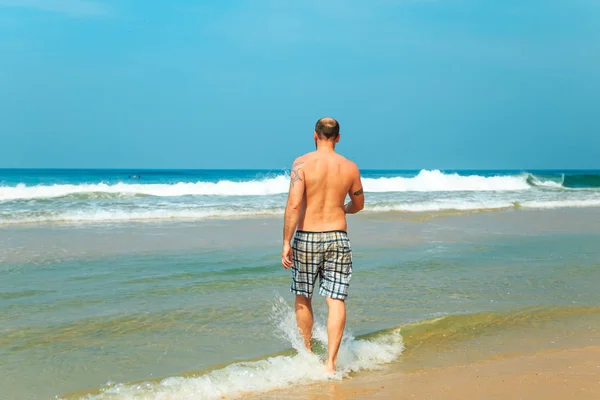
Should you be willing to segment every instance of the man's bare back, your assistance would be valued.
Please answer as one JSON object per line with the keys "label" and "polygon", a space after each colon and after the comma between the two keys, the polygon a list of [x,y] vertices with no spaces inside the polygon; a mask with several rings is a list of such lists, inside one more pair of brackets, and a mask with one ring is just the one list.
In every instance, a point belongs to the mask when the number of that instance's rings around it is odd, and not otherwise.
{"label": "man's bare back", "polygon": [[[294,267],[291,291],[296,294],[296,318],[307,348],[311,349],[313,318],[311,299],[318,279],[319,283],[319,293],[325,297],[328,305],[328,354],[325,367],[327,373],[335,373],[337,356],[345,325],[346,317],[345,303],[352,274],[352,252],[347,233],[346,214],[351,214],[361,211],[364,205],[364,196],[358,168],[355,164],[335,152],[335,145],[340,139],[338,122],[330,118],[323,118],[318,121],[315,128],[314,137],[317,150],[302,156],[295,160],[290,175],[290,187],[284,220],[284,239],[282,251],[282,264],[287,269]],[[344,205],[347,194],[351,201]]]}
{"label": "man's bare back", "polygon": [[353,195],[361,190],[359,171],[355,164],[332,150],[322,149],[304,155],[298,158],[294,164],[295,170],[292,174],[298,178],[302,175],[305,187],[300,217],[297,227],[299,230],[314,231],[347,230],[346,213],[344,202],[348,194]]}

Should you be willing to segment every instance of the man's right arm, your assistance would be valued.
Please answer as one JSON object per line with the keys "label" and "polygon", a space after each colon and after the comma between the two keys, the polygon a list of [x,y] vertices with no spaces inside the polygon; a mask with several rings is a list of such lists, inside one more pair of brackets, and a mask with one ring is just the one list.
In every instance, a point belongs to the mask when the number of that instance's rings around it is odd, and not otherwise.
{"label": "man's right arm", "polygon": [[354,214],[360,212],[364,207],[364,194],[362,184],[360,177],[360,173],[357,166],[354,175],[353,182],[349,192],[350,202],[345,205],[345,212],[348,214]]}

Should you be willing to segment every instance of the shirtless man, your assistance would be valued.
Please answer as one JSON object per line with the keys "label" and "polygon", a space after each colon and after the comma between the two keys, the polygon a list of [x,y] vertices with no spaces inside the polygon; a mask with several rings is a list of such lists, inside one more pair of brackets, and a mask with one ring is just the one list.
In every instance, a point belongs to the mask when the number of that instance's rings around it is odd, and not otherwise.
{"label": "shirtless man", "polygon": [[[282,255],[282,264],[287,269],[293,268],[293,279],[291,290],[296,296],[295,304],[296,318],[306,346],[310,351],[313,325],[313,314],[311,300],[317,276],[319,276],[319,293],[326,298],[328,309],[328,355],[325,367],[326,373],[334,373],[336,368],[336,360],[346,321],[345,301],[352,273],[352,256],[350,243],[346,231],[347,227],[346,214],[355,214],[364,208],[364,197],[359,170],[355,164],[335,152],[335,145],[340,139],[338,122],[331,118],[322,118],[317,122],[314,134],[316,151],[303,155],[294,161],[290,175],[291,180],[284,222],[284,233]],[[351,201],[344,205],[347,194]]]}

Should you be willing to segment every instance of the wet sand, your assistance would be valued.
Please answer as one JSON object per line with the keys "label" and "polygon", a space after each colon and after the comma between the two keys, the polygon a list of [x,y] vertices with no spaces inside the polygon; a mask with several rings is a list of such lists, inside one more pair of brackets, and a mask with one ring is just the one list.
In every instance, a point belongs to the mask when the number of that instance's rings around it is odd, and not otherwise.
{"label": "wet sand", "polygon": [[245,397],[249,399],[329,399],[333,400],[376,399],[505,399],[575,399],[582,400],[600,399],[600,347],[581,348],[543,351],[527,355],[505,355],[474,363],[436,368],[427,368],[409,372],[386,370],[369,372],[342,381],[294,388],[289,390]]}

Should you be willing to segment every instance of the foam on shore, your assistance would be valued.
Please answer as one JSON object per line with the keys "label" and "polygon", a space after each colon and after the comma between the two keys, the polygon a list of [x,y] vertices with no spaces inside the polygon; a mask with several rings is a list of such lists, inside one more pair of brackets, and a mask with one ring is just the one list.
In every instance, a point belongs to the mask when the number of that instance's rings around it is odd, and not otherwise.
{"label": "foam on shore", "polygon": [[[321,355],[307,352],[299,335],[293,310],[278,296],[272,310],[272,316],[277,328],[277,336],[291,345],[296,351],[296,355],[280,355],[261,360],[235,363],[222,368],[194,377],[171,377],[156,381],[151,381],[134,384],[108,384],[97,393],[67,398],[75,398],[93,400],[127,400],[134,399],[157,400],[207,399],[234,398],[247,393],[259,393],[289,387],[295,384],[340,379],[352,372],[376,369],[398,358],[404,348],[399,328],[369,340],[356,340],[349,331],[344,335],[338,358],[338,371],[334,376],[325,374]],[[326,349],[327,343],[326,327],[318,322],[315,325],[315,340]]]}

